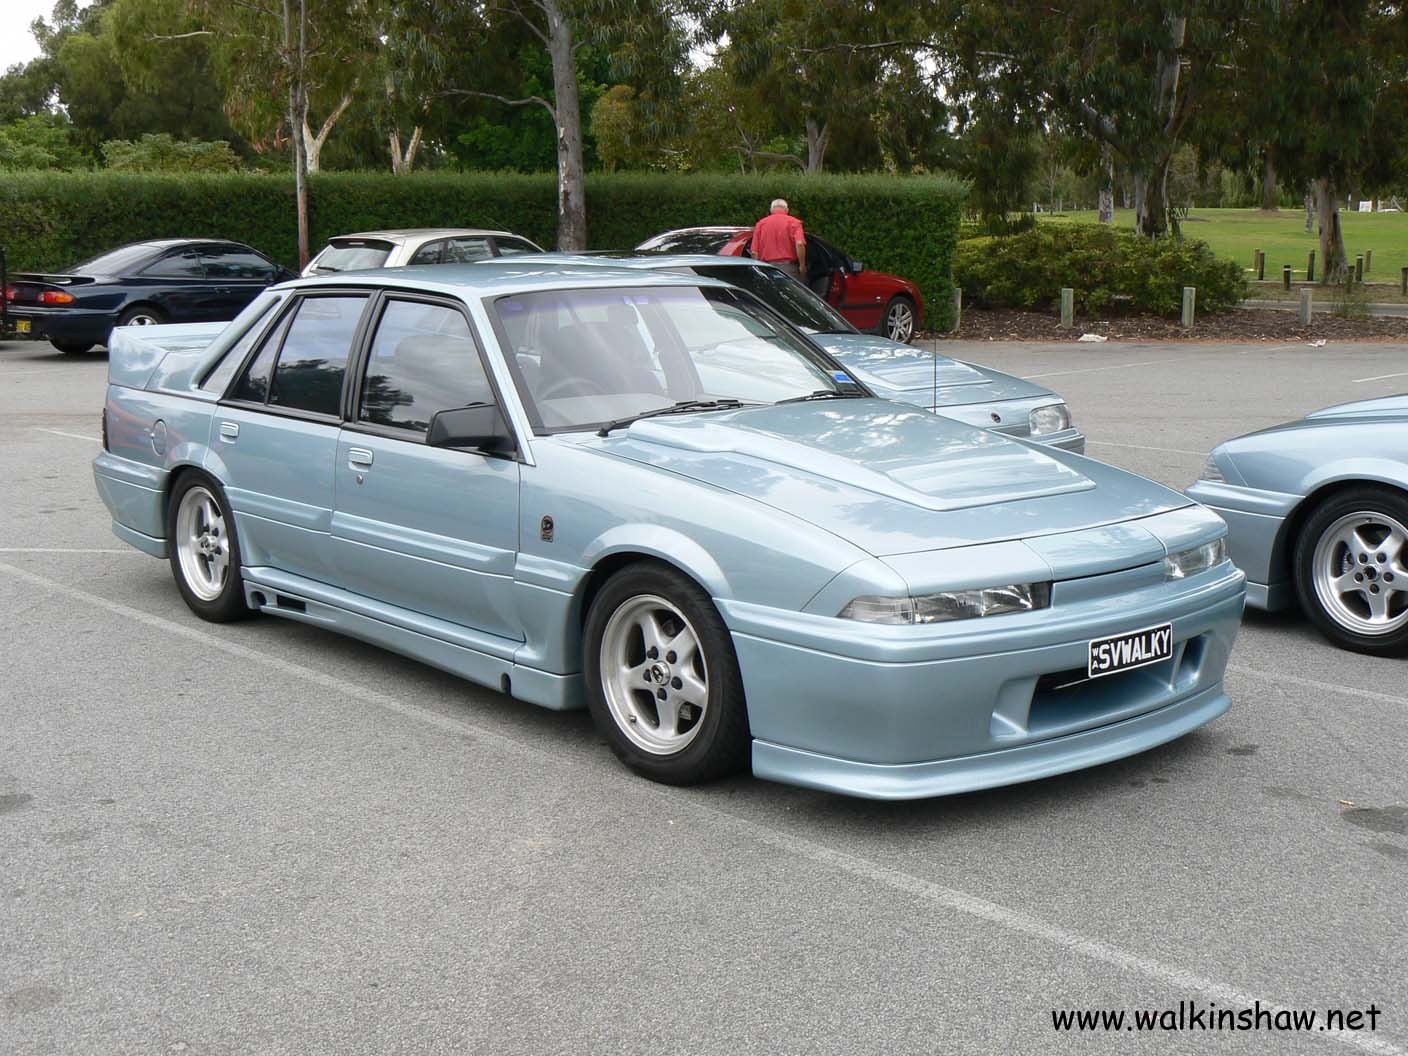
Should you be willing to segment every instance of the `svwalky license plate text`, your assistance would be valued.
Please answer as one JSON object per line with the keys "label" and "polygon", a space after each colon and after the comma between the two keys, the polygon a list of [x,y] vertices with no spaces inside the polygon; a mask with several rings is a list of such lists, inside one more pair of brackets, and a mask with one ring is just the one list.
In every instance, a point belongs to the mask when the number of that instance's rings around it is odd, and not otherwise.
{"label": "svwalky license plate text", "polygon": [[1088,677],[1095,678],[1156,663],[1172,656],[1172,625],[1168,623],[1123,634],[1089,641]]}

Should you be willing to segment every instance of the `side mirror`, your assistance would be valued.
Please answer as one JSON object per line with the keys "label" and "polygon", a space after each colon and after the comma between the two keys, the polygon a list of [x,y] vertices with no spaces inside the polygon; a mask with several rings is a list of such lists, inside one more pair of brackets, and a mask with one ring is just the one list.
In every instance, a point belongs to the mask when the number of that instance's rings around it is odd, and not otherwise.
{"label": "side mirror", "polygon": [[862,262],[854,260],[849,260],[849,271],[854,274],[859,274],[865,270],[865,266]]}
{"label": "side mirror", "polygon": [[435,413],[430,420],[426,441],[428,446],[452,448],[472,448],[491,453],[505,453],[515,449],[512,434],[498,405],[480,402],[463,407],[446,409]]}

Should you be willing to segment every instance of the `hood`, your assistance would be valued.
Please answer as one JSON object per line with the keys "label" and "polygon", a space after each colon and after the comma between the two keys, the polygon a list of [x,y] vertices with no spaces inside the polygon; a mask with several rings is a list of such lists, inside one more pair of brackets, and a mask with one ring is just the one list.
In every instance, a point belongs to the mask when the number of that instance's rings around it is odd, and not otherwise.
{"label": "hood", "polygon": [[607,438],[581,437],[577,442],[754,499],[818,526],[874,555],[885,556],[1077,530],[1191,505],[1187,498],[1144,479],[1082,457],[1053,451],[889,401],[857,399],[778,405],[696,415],[668,416],[643,420]]}
{"label": "hood", "polygon": [[1373,417],[1408,418],[1408,394],[1351,402],[1322,409],[1309,414],[1305,417],[1310,420]]}
{"label": "hood", "polygon": [[[861,381],[882,397],[927,407],[954,406],[1044,396],[1051,391],[1028,381],[874,335],[856,334],[814,334],[811,339],[828,351]],[[937,403],[934,398],[937,379]]]}

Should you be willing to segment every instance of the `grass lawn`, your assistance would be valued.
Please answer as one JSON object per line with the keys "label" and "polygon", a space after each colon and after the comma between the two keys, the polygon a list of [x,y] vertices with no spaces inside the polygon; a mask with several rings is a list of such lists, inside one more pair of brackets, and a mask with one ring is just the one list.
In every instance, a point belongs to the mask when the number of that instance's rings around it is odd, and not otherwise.
{"label": "grass lawn", "polygon": [[[1251,209],[1194,209],[1181,226],[1185,237],[1206,241],[1217,254],[1239,261],[1251,276],[1254,253],[1258,248],[1266,252],[1266,280],[1280,279],[1282,266],[1289,263],[1293,269],[1293,280],[1304,280],[1308,252],[1317,252],[1316,269],[1318,279],[1323,265],[1316,232],[1305,233],[1303,210],[1282,209],[1278,215]],[[1372,267],[1366,282],[1390,284],[1397,290],[1403,266],[1408,268],[1408,213],[1341,213],[1346,250],[1352,263],[1356,255],[1372,249]],[[1098,223],[1094,210],[1059,214],[1040,214],[1041,221]],[[1132,210],[1116,210],[1115,225],[1132,229],[1134,216]]]}

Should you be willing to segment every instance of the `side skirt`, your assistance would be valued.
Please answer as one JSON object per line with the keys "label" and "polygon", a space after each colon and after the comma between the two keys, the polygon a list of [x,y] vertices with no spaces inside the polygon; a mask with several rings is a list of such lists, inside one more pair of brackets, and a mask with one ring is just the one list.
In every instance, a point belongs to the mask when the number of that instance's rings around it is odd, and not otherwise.
{"label": "side skirt", "polygon": [[339,592],[321,586],[315,591],[325,597],[319,600],[290,582],[273,582],[293,579],[271,569],[246,568],[244,586],[247,604],[261,612],[329,629],[405,656],[470,681],[551,710],[577,710],[586,707],[582,674],[560,675],[516,664],[512,659],[373,616],[353,611],[327,596]]}

